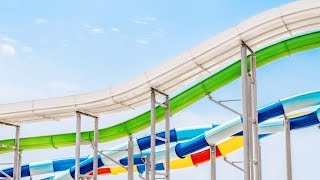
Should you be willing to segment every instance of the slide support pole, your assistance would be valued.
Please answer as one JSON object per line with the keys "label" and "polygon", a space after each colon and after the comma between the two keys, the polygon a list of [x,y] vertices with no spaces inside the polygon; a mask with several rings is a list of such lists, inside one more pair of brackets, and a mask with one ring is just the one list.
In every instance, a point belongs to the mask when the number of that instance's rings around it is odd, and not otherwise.
{"label": "slide support pole", "polygon": [[98,149],[99,133],[99,119],[100,118],[96,117],[94,119],[94,145],[93,143],[94,152],[93,173],[93,179],[96,180],[97,180],[98,172]]}
{"label": "slide support pole", "polygon": [[247,71],[247,48],[246,46],[243,42],[241,45],[241,71],[242,91],[242,111],[243,117],[242,115],[243,121],[243,133],[244,159],[244,180],[250,180],[250,161],[249,157],[250,147],[249,142],[250,138],[248,124],[248,98]]}
{"label": "slide support pole", "polygon": [[216,146],[214,145],[212,146],[210,146],[211,154],[210,158],[211,168],[211,180],[216,180]]}
{"label": "slide support pole", "polygon": [[131,135],[129,136],[128,145],[128,180],[133,180],[133,172],[134,162],[133,157],[134,159],[133,146],[133,140]]}
{"label": "slide support pole", "polygon": [[155,170],[155,146],[156,141],[155,126],[156,121],[155,106],[156,102],[155,93],[154,89],[151,89],[151,135],[151,154],[151,180],[155,180],[156,173]]}
{"label": "slide support pole", "polygon": [[20,180],[20,178],[19,178],[21,173],[20,172],[20,162],[19,164],[20,160],[20,152],[19,148],[20,144],[19,145],[20,131],[20,126],[16,126],[15,140],[14,153],[14,169],[13,178],[16,180]]}
{"label": "slide support pole", "polygon": [[292,180],[292,168],[291,151],[291,140],[290,127],[290,123],[289,119],[285,116],[284,115],[285,125],[285,140],[286,156],[286,170],[287,180]]}
{"label": "slide support pole", "polygon": [[256,68],[256,57],[255,53],[251,53],[251,60],[250,77],[251,101],[251,105],[252,111],[251,115],[252,115],[251,121],[252,129],[252,155],[253,159],[252,159],[254,179],[256,180],[260,180],[260,172],[261,166],[259,148],[260,148],[258,132],[258,121],[257,102],[257,87]]}
{"label": "slide support pole", "polygon": [[[155,180],[156,178],[156,174],[157,174],[155,169],[156,163],[155,158],[156,160],[155,153],[156,139],[160,140],[165,142],[165,159],[166,165],[165,169],[166,173],[157,173],[165,176],[165,178],[163,179],[169,180],[170,176],[170,121],[170,117],[169,100],[169,96],[163,92],[160,91],[154,88],[151,88],[151,135],[151,143],[150,147],[151,153],[151,180]],[[156,136],[156,104],[164,108],[165,112],[165,138],[157,137]],[[156,92],[166,98],[164,103],[160,103],[156,101]]]}
{"label": "slide support pole", "polygon": [[166,153],[165,156],[165,160],[166,168],[165,166],[166,176],[166,180],[170,180],[170,115],[169,100],[169,96],[166,96],[165,105],[165,118],[166,116],[165,123],[165,149]]}
{"label": "slide support pole", "polygon": [[145,165],[145,180],[150,180],[150,155],[148,155],[146,156]]}
{"label": "slide support pole", "polygon": [[77,113],[76,131],[76,144],[75,161],[75,179],[78,180],[80,179],[80,153],[81,137],[81,114],[79,113]]}

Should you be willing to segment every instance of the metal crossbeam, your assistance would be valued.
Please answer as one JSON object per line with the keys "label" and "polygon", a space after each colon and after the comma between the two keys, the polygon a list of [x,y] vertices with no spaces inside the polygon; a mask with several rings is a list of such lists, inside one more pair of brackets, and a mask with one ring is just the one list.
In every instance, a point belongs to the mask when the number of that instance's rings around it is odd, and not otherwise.
{"label": "metal crossbeam", "polygon": [[243,115],[239,112],[221,103],[223,101],[218,101],[214,99],[211,95],[208,94],[208,96],[209,100],[226,109],[240,116],[241,116]]}
{"label": "metal crossbeam", "polygon": [[241,163],[239,162],[234,162],[230,161],[225,157],[222,159],[227,163],[239,170],[243,172],[244,172],[244,169],[236,165],[236,163]]}
{"label": "metal crossbeam", "polygon": [[99,150],[97,151],[103,156],[110,160],[116,164],[127,170],[129,169],[127,167],[122,165],[122,164],[110,157],[105,154],[104,153],[103,151]]}
{"label": "metal crossbeam", "polygon": [[156,136],[156,139],[161,141],[166,142],[166,139],[161,137]]}
{"label": "metal crossbeam", "polygon": [[20,126],[15,124],[14,124],[3,121],[0,121],[0,124],[8,126],[16,127]]}

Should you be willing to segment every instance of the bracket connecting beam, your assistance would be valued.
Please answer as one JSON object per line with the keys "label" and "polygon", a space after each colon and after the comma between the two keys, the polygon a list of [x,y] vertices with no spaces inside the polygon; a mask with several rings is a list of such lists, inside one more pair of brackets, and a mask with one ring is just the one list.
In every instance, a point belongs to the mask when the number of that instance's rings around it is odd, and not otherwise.
{"label": "bracket connecting beam", "polygon": [[244,172],[244,169],[236,165],[236,163],[240,163],[242,162],[238,162],[230,161],[225,157],[222,159],[227,163],[239,170],[243,172]]}
{"label": "bracket connecting beam", "polygon": [[224,101],[219,101],[215,100],[212,96],[208,94],[208,96],[209,100],[226,109],[240,116],[241,116],[243,115],[239,112],[235,110],[234,109],[227,106],[221,103],[222,102]]}

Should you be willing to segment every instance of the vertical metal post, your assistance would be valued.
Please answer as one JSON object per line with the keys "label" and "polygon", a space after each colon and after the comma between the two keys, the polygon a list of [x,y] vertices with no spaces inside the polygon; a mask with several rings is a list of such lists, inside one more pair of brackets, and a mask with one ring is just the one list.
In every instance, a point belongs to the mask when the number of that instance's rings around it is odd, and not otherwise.
{"label": "vertical metal post", "polygon": [[251,82],[251,74],[249,73],[247,73],[247,96],[247,109],[248,107],[247,116],[247,120],[248,118],[247,124],[249,139],[249,155],[250,173],[250,180],[252,180],[254,179],[253,164],[253,147],[252,130],[252,103]]}
{"label": "vertical metal post", "polygon": [[166,152],[165,156],[166,168],[165,166],[166,176],[166,180],[170,180],[170,107],[169,96],[166,96],[165,105],[166,105],[165,112],[165,140],[166,138],[165,144],[165,148]]}
{"label": "vertical metal post", "polygon": [[94,144],[93,142],[94,146],[94,154],[93,175],[93,179],[96,180],[97,180],[98,172],[98,149],[99,133],[99,119],[97,116],[94,120]]}
{"label": "vertical metal post", "polygon": [[129,137],[128,146],[128,180],[133,180],[133,170],[134,162],[133,157],[134,159],[133,155],[134,157],[133,148],[133,142],[131,134]]}
{"label": "vertical metal post", "polygon": [[247,49],[244,43],[241,46],[241,70],[242,90],[242,100],[243,128],[243,134],[244,154],[244,180],[250,180],[250,169],[249,150],[249,137],[250,139],[248,128],[248,95],[247,76]]}
{"label": "vertical metal post", "polygon": [[284,115],[285,125],[285,140],[286,156],[286,166],[287,180],[292,180],[292,168],[291,151],[291,140],[290,127],[290,123],[289,119],[285,116]]}
{"label": "vertical metal post", "polygon": [[261,145],[259,140],[259,167],[258,165],[259,169],[259,179],[262,180],[262,166],[261,153]]}
{"label": "vertical metal post", "polygon": [[78,180],[80,179],[80,153],[81,137],[81,117],[80,113],[77,113],[76,131],[76,144],[75,161],[75,179]]}
{"label": "vertical metal post", "polygon": [[211,154],[210,158],[211,166],[211,180],[216,180],[216,146],[214,145],[212,146],[210,146]]}
{"label": "vertical metal post", "polygon": [[251,91],[251,104],[252,114],[251,112],[252,118],[252,145],[253,163],[253,167],[254,179],[256,180],[260,180],[260,175],[259,175],[261,167],[261,164],[259,156],[259,145],[258,126],[258,122],[257,103],[257,87],[256,68],[256,57],[254,53],[252,53],[251,58],[251,63],[250,61],[251,67],[250,69],[251,79],[250,87]]}
{"label": "vertical metal post", "polygon": [[18,168],[17,180],[20,180],[21,178],[21,169],[22,157],[22,153],[23,152],[19,151],[19,161],[18,166],[17,170]]}
{"label": "vertical metal post", "polygon": [[147,155],[145,161],[145,180],[150,180],[150,157],[151,156]]}
{"label": "vertical metal post", "polygon": [[151,180],[155,180],[156,173],[155,168],[155,153],[156,137],[155,130],[156,118],[155,105],[156,103],[155,92],[152,88],[151,93]]}
{"label": "vertical metal post", "polygon": [[19,145],[20,131],[20,126],[16,126],[15,140],[14,155],[14,169],[13,178],[19,180],[19,175],[20,173],[19,168],[20,170],[19,165],[19,152],[20,154],[19,149],[20,143]]}

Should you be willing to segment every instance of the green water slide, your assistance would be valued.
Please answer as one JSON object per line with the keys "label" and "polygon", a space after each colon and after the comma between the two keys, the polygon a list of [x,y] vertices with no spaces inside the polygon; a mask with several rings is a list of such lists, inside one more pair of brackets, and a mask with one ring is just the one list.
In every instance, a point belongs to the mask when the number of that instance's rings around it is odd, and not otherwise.
{"label": "green water slide", "polygon": [[[240,59],[234,63],[221,70],[170,99],[170,108],[171,114],[174,114],[196,102],[207,95],[240,77],[241,74],[240,69]],[[282,41],[259,50],[256,53],[257,67],[260,67],[266,64],[286,56],[296,53],[316,48],[320,46],[320,31],[319,31],[293,37]],[[147,112],[123,122],[110,127],[104,128],[99,130],[99,142],[105,142],[115,140],[143,130],[150,126],[150,111]],[[65,134],[50,135],[35,137],[20,138],[20,150],[27,150],[64,147],[75,145],[76,139],[76,133],[67,133]],[[81,133],[82,140],[87,141],[93,141],[93,131],[87,131]],[[157,122],[164,120],[164,109],[161,107],[156,107]],[[14,146],[14,139],[7,140],[1,140],[0,144],[10,145]],[[0,148],[0,153],[7,153],[13,150],[5,148]]]}

